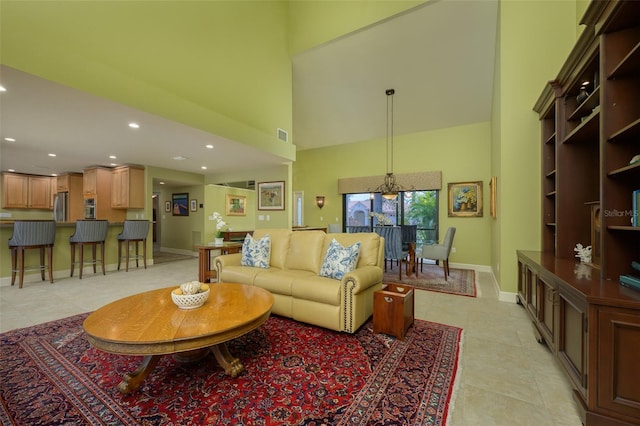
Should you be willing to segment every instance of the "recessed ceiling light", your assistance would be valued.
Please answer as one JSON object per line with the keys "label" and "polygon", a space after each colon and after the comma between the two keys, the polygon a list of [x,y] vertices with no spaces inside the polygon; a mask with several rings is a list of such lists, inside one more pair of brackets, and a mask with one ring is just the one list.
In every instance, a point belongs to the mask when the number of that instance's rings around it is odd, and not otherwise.
{"label": "recessed ceiling light", "polygon": [[110,166],[114,167],[117,166],[117,163],[110,163]]}
{"label": "recessed ceiling light", "polygon": [[202,171],[203,170],[206,170],[208,168],[205,166],[201,166]]}
{"label": "recessed ceiling light", "polygon": [[52,153],[49,153],[48,156],[52,157],[56,157],[56,154]]}
{"label": "recessed ceiling light", "polygon": [[59,176],[55,173],[52,173],[51,175],[52,177],[56,177]]}
{"label": "recessed ceiling light", "polygon": [[110,155],[109,158],[112,159],[117,159],[117,156],[114,155]]}
{"label": "recessed ceiling light", "polygon": [[158,183],[161,185],[164,185],[165,183],[166,182],[162,181]]}
{"label": "recessed ceiling light", "polygon": [[207,147],[205,148],[212,149],[215,147],[213,145],[209,144],[205,146]]}
{"label": "recessed ceiling light", "polygon": [[15,172],[15,169],[8,169],[9,172]]}
{"label": "recessed ceiling light", "polygon": [[136,129],[140,128],[140,125],[134,122],[132,122],[128,124],[130,128]]}
{"label": "recessed ceiling light", "polygon": [[187,157],[181,156],[176,156],[171,158],[174,160],[180,161],[187,160]]}
{"label": "recessed ceiling light", "polygon": [[4,140],[10,142],[15,142],[16,140],[15,138],[7,137],[5,137]]}
{"label": "recessed ceiling light", "polygon": [[1,85],[0,86],[0,92],[5,92],[7,91],[5,87]]}

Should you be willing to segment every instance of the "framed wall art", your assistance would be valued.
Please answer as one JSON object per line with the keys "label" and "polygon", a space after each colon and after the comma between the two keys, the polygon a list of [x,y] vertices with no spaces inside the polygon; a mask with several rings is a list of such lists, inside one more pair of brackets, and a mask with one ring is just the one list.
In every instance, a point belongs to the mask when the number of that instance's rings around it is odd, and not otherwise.
{"label": "framed wall art", "polygon": [[496,176],[492,176],[489,184],[490,186],[490,214],[492,218],[496,218],[497,216],[497,178]]}
{"label": "framed wall art", "polygon": [[448,183],[448,217],[483,217],[483,209],[482,202],[483,198],[482,189],[482,181],[477,181],[473,182],[462,182]]}
{"label": "framed wall art", "polygon": [[169,201],[165,201],[165,211],[166,213],[170,213],[171,211],[171,202]]}
{"label": "framed wall art", "polygon": [[173,193],[172,196],[172,216],[189,216],[189,210],[188,193]]}
{"label": "framed wall art", "polygon": [[246,216],[246,197],[244,196],[235,195],[227,194],[225,202],[226,210],[226,215],[231,216]]}
{"label": "framed wall art", "polygon": [[195,199],[191,199],[190,202],[190,211],[195,212],[197,211],[197,200]]}
{"label": "framed wall art", "polygon": [[258,210],[285,210],[285,181],[275,181],[273,182],[258,182]]}

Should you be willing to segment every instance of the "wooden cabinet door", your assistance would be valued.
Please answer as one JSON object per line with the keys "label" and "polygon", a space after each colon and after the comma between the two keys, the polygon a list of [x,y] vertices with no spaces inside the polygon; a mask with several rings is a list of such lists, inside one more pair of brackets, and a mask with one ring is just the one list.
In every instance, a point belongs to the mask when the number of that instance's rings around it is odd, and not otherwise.
{"label": "wooden cabinet door", "polygon": [[128,182],[128,169],[117,169],[112,171],[111,180],[112,178],[111,189],[111,206],[114,208],[126,208],[128,204],[127,201],[128,195],[128,191],[126,187],[126,182]]}
{"label": "wooden cabinet door", "polygon": [[83,194],[88,195],[95,195],[97,192],[97,169],[85,169],[83,175]]}
{"label": "wooden cabinet door", "polygon": [[557,304],[557,286],[550,280],[538,276],[537,284],[539,297],[539,311],[538,322],[540,330],[547,344],[552,351],[555,352],[556,346],[556,326]]}
{"label": "wooden cabinet door", "polygon": [[56,181],[56,191],[59,192],[68,192],[69,190],[69,175],[60,175],[62,176],[57,176]]}
{"label": "wooden cabinet door", "polygon": [[15,174],[6,173],[2,175],[3,194],[2,197],[2,208],[27,208],[28,204],[28,176]]}
{"label": "wooden cabinet door", "polygon": [[561,286],[559,293],[559,319],[558,344],[557,353],[561,364],[565,369],[578,392],[581,394],[583,399],[586,400],[587,395],[588,329],[588,306],[586,301],[573,293],[565,286]]}
{"label": "wooden cabinet door", "polygon": [[595,383],[596,389],[597,407],[603,411],[617,413],[621,419],[635,425],[640,423],[640,369],[638,356],[640,352],[640,316],[638,311],[609,307],[598,307],[596,317],[597,325],[594,330],[597,334],[597,350],[595,372],[597,379]]}
{"label": "wooden cabinet door", "polygon": [[28,181],[28,207],[36,209],[50,209],[51,199],[51,178],[43,176],[29,176]]}

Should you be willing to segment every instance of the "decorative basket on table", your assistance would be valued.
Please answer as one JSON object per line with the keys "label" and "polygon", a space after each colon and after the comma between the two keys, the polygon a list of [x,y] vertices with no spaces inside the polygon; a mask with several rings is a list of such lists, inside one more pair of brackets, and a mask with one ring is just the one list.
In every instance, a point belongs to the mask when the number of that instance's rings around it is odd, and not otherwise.
{"label": "decorative basket on table", "polygon": [[203,305],[209,297],[210,289],[208,285],[195,281],[184,283],[178,288],[172,290],[171,295],[173,302],[181,309],[194,309]]}

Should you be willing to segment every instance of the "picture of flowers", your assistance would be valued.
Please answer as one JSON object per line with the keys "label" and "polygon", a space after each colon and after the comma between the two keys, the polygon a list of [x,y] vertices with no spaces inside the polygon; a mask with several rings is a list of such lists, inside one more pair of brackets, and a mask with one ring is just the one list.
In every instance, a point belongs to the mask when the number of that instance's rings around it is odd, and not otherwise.
{"label": "picture of flowers", "polygon": [[285,196],[284,189],[285,181],[277,181],[273,182],[258,182],[258,210],[285,210]]}
{"label": "picture of flowers", "polygon": [[483,217],[482,200],[482,181],[475,182],[457,182],[448,184],[448,217]]}

